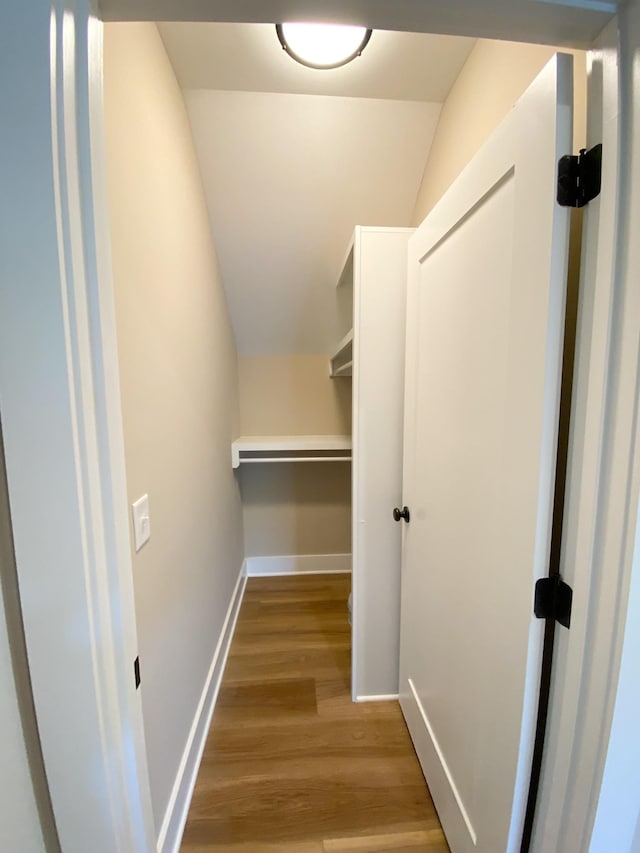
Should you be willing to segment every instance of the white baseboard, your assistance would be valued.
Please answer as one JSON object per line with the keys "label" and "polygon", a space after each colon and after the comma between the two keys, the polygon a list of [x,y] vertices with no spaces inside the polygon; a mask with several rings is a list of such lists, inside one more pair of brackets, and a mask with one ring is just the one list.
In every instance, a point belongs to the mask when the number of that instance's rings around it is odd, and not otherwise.
{"label": "white baseboard", "polygon": [[329,554],[327,555],[300,555],[282,556],[250,557],[246,559],[248,577],[298,574],[351,573],[351,554]]}
{"label": "white baseboard", "polygon": [[355,701],[359,703],[369,702],[392,701],[399,699],[399,693],[393,694],[369,695],[360,695],[356,697]]}
{"label": "white baseboard", "polygon": [[198,704],[159,834],[157,844],[158,853],[178,853],[204,747],[216,702],[247,579],[247,561],[244,560],[228,609],[200,700]]}

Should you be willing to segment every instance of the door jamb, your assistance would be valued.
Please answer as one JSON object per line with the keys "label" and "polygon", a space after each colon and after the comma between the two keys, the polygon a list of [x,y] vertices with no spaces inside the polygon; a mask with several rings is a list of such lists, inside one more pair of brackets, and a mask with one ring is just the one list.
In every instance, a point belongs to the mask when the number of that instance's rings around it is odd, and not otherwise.
{"label": "door jamb", "polygon": [[635,823],[640,807],[640,786],[620,785],[616,797],[603,798],[603,775],[611,743],[617,738],[627,745],[627,757],[639,751],[630,744],[623,714],[615,723],[614,713],[620,692],[628,688],[634,672],[620,669],[626,632],[632,644],[640,619],[629,607],[630,586],[640,581],[640,544],[636,540],[640,502],[640,370],[638,362],[640,312],[633,272],[640,258],[632,236],[639,230],[638,191],[640,187],[640,157],[631,144],[633,126],[639,127],[638,78],[634,71],[634,49],[640,38],[640,1],[632,0],[603,32],[590,55],[590,107],[600,96],[603,103],[588,116],[588,145],[604,143],[602,196],[585,209],[579,315],[566,504],[561,561],[562,576],[575,588],[571,631],[558,630],[547,752],[544,759],[539,819],[534,832],[534,849],[553,852],[591,850],[593,826],[597,815],[602,851],[631,849],[632,839],[614,838],[621,823],[620,810],[627,809],[626,823]]}
{"label": "door jamb", "polygon": [[24,632],[43,761],[61,849],[107,853],[152,850],[156,846],[139,694],[134,686],[133,663],[137,650],[108,224],[102,125],[102,29],[93,0],[10,0],[0,27],[0,78],[14,83],[0,87],[0,112],[4,117],[0,166],[0,254],[3,270],[0,292],[0,386],[6,469]]}

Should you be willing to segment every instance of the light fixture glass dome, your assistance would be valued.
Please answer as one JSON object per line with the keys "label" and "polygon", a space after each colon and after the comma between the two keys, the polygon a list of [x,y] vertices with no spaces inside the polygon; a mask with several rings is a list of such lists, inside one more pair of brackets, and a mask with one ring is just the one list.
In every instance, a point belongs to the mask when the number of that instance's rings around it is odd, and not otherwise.
{"label": "light fixture glass dome", "polygon": [[346,64],[361,54],[370,39],[372,31],[364,27],[313,23],[284,23],[276,25],[277,34],[283,48],[294,60],[309,67],[320,69],[332,69]]}

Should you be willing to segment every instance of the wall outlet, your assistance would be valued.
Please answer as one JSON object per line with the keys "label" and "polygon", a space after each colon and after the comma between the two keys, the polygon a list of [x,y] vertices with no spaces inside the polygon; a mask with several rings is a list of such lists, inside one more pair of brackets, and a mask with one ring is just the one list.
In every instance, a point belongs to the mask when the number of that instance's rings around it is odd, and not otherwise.
{"label": "wall outlet", "polygon": [[149,539],[151,534],[149,507],[149,496],[145,494],[132,504],[132,510],[135,550],[137,553]]}

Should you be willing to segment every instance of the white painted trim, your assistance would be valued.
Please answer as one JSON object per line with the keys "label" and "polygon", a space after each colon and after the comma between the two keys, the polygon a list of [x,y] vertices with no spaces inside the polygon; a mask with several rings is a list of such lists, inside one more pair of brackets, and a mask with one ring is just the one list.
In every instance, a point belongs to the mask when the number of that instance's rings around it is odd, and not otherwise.
{"label": "white painted trim", "polygon": [[7,124],[0,161],[0,254],[6,276],[0,289],[0,381],[8,488],[23,618],[34,703],[50,795],[61,849],[111,853],[154,850],[155,842],[140,699],[134,685],[133,662],[137,653],[109,243],[102,130],[102,28],[91,0],[35,0],[28,4],[3,4],[0,25],[0,76],[16,81],[13,87],[0,87],[0,115],[21,115],[21,122]]}
{"label": "white painted trim", "polygon": [[640,308],[637,283],[640,260],[640,247],[637,237],[640,227],[640,150],[637,143],[640,131],[640,77],[638,65],[638,45],[640,41],[640,1],[632,0],[620,12],[620,75],[624,86],[623,105],[633,146],[623,139],[623,154],[620,174],[624,176],[626,196],[623,209],[627,215],[621,222],[624,233],[621,260],[625,299],[619,310],[624,328],[616,334],[627,342],[620,349],[622,368],[615,374],[630,383],[622,386],[622,400],[628,402],[633,396],[633,425],[628,435],[631,451],[628,459],[618,450],[618,468],[628,474],[626,502],[624,508],[626,533],[621,551],[620,598],[618,628],[620,636],[620,661],[614,656],[612,685],[615,691],[615,705],[607,745],[606,761],[598,796],[593,833],[589,841],[589,853],[608,853],[613,850],[636,853],[640,850],[640,738],[637,733],[640,716],[640,371],[637,358],[640,335]]}
{"label": "white painted trim", "polygon": [[358,695],[355,700],[358,703],[376,702],[387,701],[396,701],[400,698],[398,693],[393,694],[371,695]]}
{"label": "white painted trim", "polygon": [[328,574],[351,573],[351,554],[329,554],[327,555],[297,555],[281,556],[247,557],[247,577],[293,575],[298,574]]}
{"label": "white painted trim", "polygon": [[477,844],[477,835],[467,811],[462,798],[434,731],[411,677],[408,682],[410,694],[420,715],[432,748],[439,762],[441,770],[450,789],[473,846]]}
{"label": "white painted trim", "polygon": [[[138,654],[124,447],[113,281],[110,226],[108,214],[103,82],[103,25],[97,14],[95,1],[74,0],[80,11],[88,10],[86,57],[79,51],[74,76],[87,79],[88,129],[91,150],[82,157],[82,136],[79,131],[79,152],[78,173],[83,192],[80,202],[86,225],[83,249],[86,266],[86,297],[89,309],[86,319],[88,342],[95,338],[91,348],[96,379],[96,428],[99,443],[97,448],[105,482],[106,497],[103,510],[108,532],[105,545],[112,561],[109,583],[119,590],[119,600],[111,599],[109,619],[113,632],[121,631],[128,658]],[[122,794],[134,803],[129,806],[135,818],[138,843],[150,842],[154,825],[140,694],[122,689],[128,680],[124,671],[116,684],[110,684],[111,701],[120,703],[120,737],[123,748],[129,741],[130,754],[122,771],[127,779]],[[84,170],[88,162],[91,167],[90,177]]]}
{"label": "white painted trim", "polygon": [[[634,548],[634,563],[623,649],[623,654],[606,762],[593,831],[590,841],[590,853],[608,853],[613,850],[638,852],[640,848],[640,822],[640,739],[637,734],[637,722],[640,717],[640,524],[637,524]],[[636,439],[636,447],[640,447],[640,426]]]}
{"label": "white painted trim", "polygon": [[[637,463],[640,384],[638,357],[640,318],[637,283],[638,209],[632,202],[639,197],[640,172],[632,125],[638,121],[639,79],[634,69],[640,25],[640,1],[631,0],[602,34],[590,58],[587,147],[603,142],[602,192],[585,210],[576,356],[561,567],[562,574],[574,588],[571,630],[557,629],[550,710],[538,808],[532,850],[548,853],[600,853],[603,835],[593,836],[594,821],[603,795],[603,772],[617,732],[612,726],[627,617],[636,616],[629,609],[629,591],[633,572],[640,485],[640,468]],[[640,794],[628,778],[615,795],[640,811]],[[618,845],[612,835],[620,826],[618,817],[609,811],[609,836],[605,850],[628,853],[631,848]],[[637,740],[635,720],[629,735]]]}
{"label": "white painted trim", "polygon": [[159,834],[157,846],[159,853],[178,853],[202,757],[239,613],[247,580],[247,561],[244,560],[229,605],[225,619],[188,737]]}
{"label": "white painted trim", "polygon": [[352,254],[353,318],[354,340],[352,346],[352,461],[351,467],[352,483],[352,492],[351,547],[356,559],[356,570],[352,572],[352,586],[350,616],[351,632],[351,697],[353,702],[357,701],[357,689],[360,667],[358,643],[360,617],[358,604],[360,592],[361,570],[358,569],[359,553],[358,543],[359,529],[358,521],[359,507],[358,485],[361,481],[360,443],[361,399],[361,388],[360,373],[361,365],[360,342],[361,289],[359,285],[361,278],[362,261],[361,254],[362,242],[361,238],[362,226],[355,226],[351,249]]}
{"label": "white painted trim", "polygon": [[[440,799],[438,813],[441,824],[449,827],[448,839],[450,846],[455,839],[461,843],[451,849],[463,850],[467,853],[475,848],[475,844],[470,843],[470,824],[463,805],[460,801],[459,795],[440,798],[439,793],[444,790],[451,792],[450,774],[440,758],[441,754],[440,748],[436,748],[430,727],[425,722],[426,717],[409,680],[405,679],[400,685],[400,706],[408,728],[412,733],[413,744],[416,754],[421,756],[430,755],[430,769],[428,785],[433,800]],[[485,853],[499,853],[492,850]],[[536,850],[535,853],[544,853]],[[472,825],[471,830],[475,835]]]}
{"label": "white painted trim", "polygon": [[353,240],[353,327],[354,331],[352,381],[352,539],[353,567],[352,596],[352,700],[357,702],[358,696],[395,693],[398,688],[398,649],[399,641],[402,527],[392,521],[393,506],[403,506],[402,463],[406,305],[407,244],[415,229],[356,226]]}

